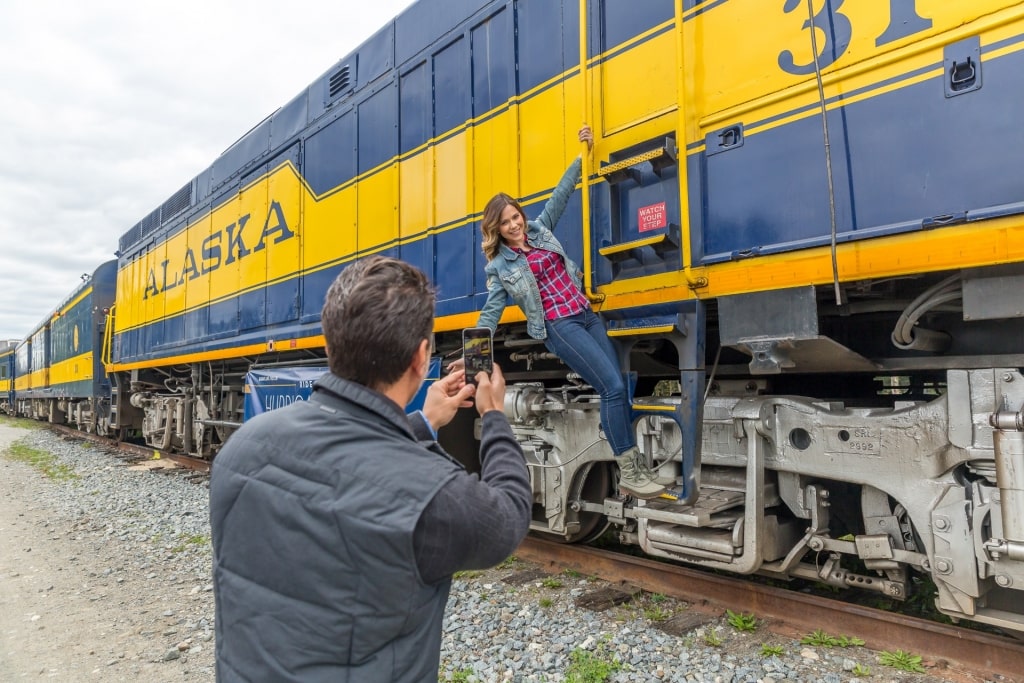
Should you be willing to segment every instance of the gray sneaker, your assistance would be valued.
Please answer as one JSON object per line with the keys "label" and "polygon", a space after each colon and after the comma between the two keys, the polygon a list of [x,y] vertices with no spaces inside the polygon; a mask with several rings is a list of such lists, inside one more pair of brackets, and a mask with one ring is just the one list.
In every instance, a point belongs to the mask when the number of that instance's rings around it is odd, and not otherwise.
{"label": "gray sneaker", "polygon": [[666,490],[664,486],[656,483],[654,475],[648,466],[645,459],[635,446],[629,450],[615,457],[620,469],[619,482],[620,491],[639,498],[648,499],[657,497]]}

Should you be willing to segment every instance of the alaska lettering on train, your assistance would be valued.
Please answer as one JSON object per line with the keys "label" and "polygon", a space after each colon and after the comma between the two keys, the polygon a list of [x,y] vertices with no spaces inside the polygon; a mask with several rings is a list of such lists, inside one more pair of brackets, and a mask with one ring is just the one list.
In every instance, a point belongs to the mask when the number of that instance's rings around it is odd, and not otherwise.
{"label": "alaska lettering on train", "polygon": [[[295,237],[295,233],[289,226],[279,202],[272,201],[258,241],[252,249],[248,248],[244,240],[244,230],[252,215],[246,213],[235,222],[205,238],[201,247],[201,259],[197,262],[194,250],[190,248],[186,251],[180,271],[168,270],[172,262],[168,258],[161,262],[159,279],[156,269],[150,269],[143,298],[147,299],[219,269],[223,265],[229,265],[267,247],[268,238],[275,234],[272,245]],[[226,245],[221,248],[226,233]]]}

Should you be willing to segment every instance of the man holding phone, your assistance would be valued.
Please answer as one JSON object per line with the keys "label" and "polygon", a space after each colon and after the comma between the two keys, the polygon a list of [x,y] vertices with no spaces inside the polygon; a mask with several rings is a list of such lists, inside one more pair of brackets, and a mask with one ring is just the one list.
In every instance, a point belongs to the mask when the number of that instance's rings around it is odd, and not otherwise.
{"label": "man holding phone", "polygon": [[[357,261],[344,269],[329,289],[321,316],[330,372],[317,381],[311,399],[257,416],[232,435],[213,463],[210,487],[210,509],[213,540],[218,682],[301,681],[419,682],[437,679],[443,615],[453,572],[496,565],[514,551],[529,530],[532,496],[523,454],[503,412],[505,385],[499,366],[475,375],[476,387],[466,383],[464,371],[453,372],[430,386],[422,413],[406,417],[404,409],[418,391],[430,365],[435,292],[421,271],[399,260],[378,256]],[[480,475],[470,474],[437,444],[435,430],[449,423],[460,407],[471,407],[473,397],[481,418]]]}

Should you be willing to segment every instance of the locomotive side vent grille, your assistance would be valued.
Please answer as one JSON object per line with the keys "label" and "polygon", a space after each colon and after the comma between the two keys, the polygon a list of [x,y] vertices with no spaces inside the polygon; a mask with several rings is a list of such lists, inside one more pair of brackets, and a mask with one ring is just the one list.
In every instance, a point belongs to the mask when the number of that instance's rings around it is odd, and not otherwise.
{"label": "locomotive side vent grille", "polygon": [[172,195],[161,207],[161,222],[165,222],[182,211],[191,207],[192,183],[190,182]]}
{"label": "locomotive side vent grille", "polygon": [[119,245],[119,252],[125,252],[128,248],[128,247],[138,242],[141,238],[141,222],[134,225],[131,229],[120,238]]}
{"label": "locomotive side vent grille", "polygon": [[143,219],[140,222],[142,237],[144,237],[150,234],[155,230],[160,227],[160,209],[157,208]]}
{"label": "locomotive side vent grille", "polygon": [[350,69],[349,65],[345,65],[339,70],[330,76],[328,83],[328,99],[332,100],[351,89]]}

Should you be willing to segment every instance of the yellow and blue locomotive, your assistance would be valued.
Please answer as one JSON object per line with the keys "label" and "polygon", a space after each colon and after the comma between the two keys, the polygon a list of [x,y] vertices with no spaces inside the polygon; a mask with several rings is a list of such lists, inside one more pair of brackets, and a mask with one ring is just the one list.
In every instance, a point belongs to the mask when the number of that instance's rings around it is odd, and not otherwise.
{"label": "yellow and blue locomotive", "polygon": [[[556,231],[572,258],[583,266],[586,292],[607,322],[632,386],[635,424],[641,449],[673,493],[651,502],[615,496],[616,467],[600,428],[596,393],[524,332],[522,312],[508,308],[496,334],[496,353],[508,380],[506,409],[531,467],[535,531],[570,542],[589,540],[610,529],[648,554],[736,573],[805,578],[906,598],[918,573],[932,577],[943,613],[1024,631],[1024,313],[1018,292],[1024,281],[1024,187],[1016,172],[1024,155],[1024,135],[1012,113],[1024,105],[1024,7],[1009,0],[644,0],[419,0],[256,126],[119,240],[115,306],[106,325],[105,361],[112,391],[102,427],[193,455],[211,458],[242,420],[248,370],[324,363],[319,314],[325,290],[342,267],[373,253],[393,254],[426,270],[440,290],[435,322],[439,354],[455,352],[486,298],[479,228],[482,206],[498,190],[511,193],[534,215],[578,148],[568,142],[582,121],[596,131],[582,181]],[[57,320],[47,322],[18,348],[19,394],[37,391],[36,348]],[[471,414],[441,435],[446,447],[472,466]]]}

